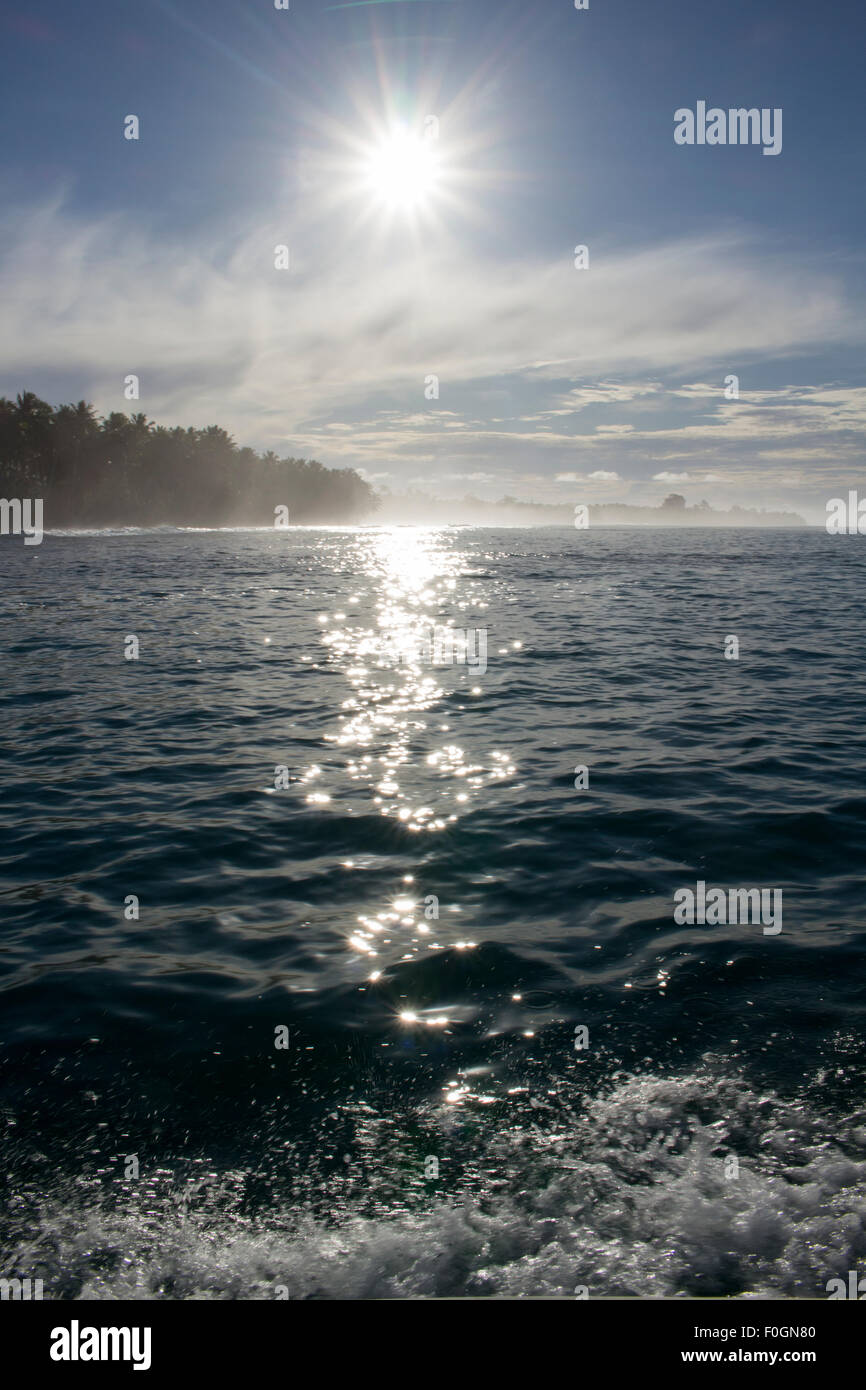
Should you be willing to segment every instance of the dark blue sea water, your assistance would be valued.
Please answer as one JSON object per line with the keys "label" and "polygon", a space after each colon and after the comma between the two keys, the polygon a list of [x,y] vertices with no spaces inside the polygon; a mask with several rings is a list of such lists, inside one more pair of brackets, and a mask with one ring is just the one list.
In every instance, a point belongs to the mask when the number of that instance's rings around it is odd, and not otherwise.
{"label": "dark blue sea water", "polygon": [[[866,1260],[864,1017],[866,551],[859,539],[803,531],[382,529],[48,534],[40,547],[2,542],[3,772],[0,808],[0,1118],[4,1130],[0,1273],[44,1278],[46,1298],[242,1299],[504,1294],[825,1296],[826,1283]],[[696,884],[783,890],[783,932],[767,936],[757,924],[677,926],[673,893]],[[445,624],[487,633],[487,668],[397,658],[393,642]],[[739,637],[739,660],[724,659],[727,636]],[[574,789],[576,766],[589,767],[589,788]],[[138,660],[124,659],[127,636],[140,642]]]}

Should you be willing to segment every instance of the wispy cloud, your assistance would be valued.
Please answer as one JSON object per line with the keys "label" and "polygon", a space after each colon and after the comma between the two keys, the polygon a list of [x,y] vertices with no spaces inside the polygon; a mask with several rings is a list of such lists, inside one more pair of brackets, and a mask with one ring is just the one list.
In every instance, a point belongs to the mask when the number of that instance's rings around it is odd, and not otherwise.
{"label": "wispy cloud", "polygon": [[[136,408],[169,423],[222,423],[245,443],[317,453],[325,461],[405,476],[432,463],[440,474],[485,484],[524,475],[530,458],[541,461],[550,487],[577,481],[614,485],[637,475],[653,482],[743,480],[746,448],[768,484],[778,477],[776,449],[785,478],[804,478],[806,468],[852,458],[866,431],[866,388],[813,384],[749,390],[749,364],[801,358],[862,341],[864,316],[838,272],[817,271],[791,253],[768,256],[745,235],[685,240],[594,258],[591,272],[576,272],[570,260],[509,262],[456,250],[423,255],[414,247],[383,262],[380,248],[346,258],[318,241],[301,219],[291,232],[291,271],[274,270],[274,247],[287,239],[284,228],[265,225],[232,241],[172,242],[123,216],[82,223],[59,200],[37,209],[8,211],[3,219],[0,282],[6,329],[0,353],[0,390],[55,382],[65,398],[88,396],[103,410]],[[141,400],[132,408],[123,398],[123,378],[130,372],[141,378]],[[741,375],[741,399],[726,401],[721,380],[730,369]],[[711,472],[688,467],[697,449]],[[439,397],[424,394],[434,375]],[[683,470],[658,467],[682,458]]]}
{"label": "wispy cloud", "polygon": [[[265,226],[234,245],[172,242],[119,217],[85,225],[58,204],[6,216],[2,231],[6,249],[0,277],[7,327],[0,363],[4,376],[41,370],[74,374],[102,399],[113,398],[126,371],[140,373],[147,402],[153,410],[228,412],[234,424],[265,417],[289,431],[310,416],[328,416],[384,392],[417,393],[419,414],[425,410],[424,377],[439,376],[441,405],[455,386],[508,373],[561,375],[699,366],[711,360],[800,353],[807,346],[859,335],[860,319],[835,278],[775,257],[766,259],[743,238],[688,241],[597,259],[591,272],[575,272],[570,262],[502,264],[493,257],[403,255],[384,267],[372,250],[345,263],[306,239],[301,224],[291,237],[292,270],[273,269],[273,246],[285,240],[285,229]],[[579,386],[552,407],[581,409],[594,400],[631,400],[651,386]]]}

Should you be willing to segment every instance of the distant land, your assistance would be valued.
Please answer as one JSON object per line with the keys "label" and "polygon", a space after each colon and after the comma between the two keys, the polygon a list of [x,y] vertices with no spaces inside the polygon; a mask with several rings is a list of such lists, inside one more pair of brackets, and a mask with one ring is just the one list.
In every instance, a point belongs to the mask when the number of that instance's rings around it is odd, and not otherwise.
{"label": "distant land", "polygon": [[214,425],[202,429],[159,426],[142,414],[114,412],[100,419],[86,401],[55,407],[26,391],[12,401],[0,396],[0,495],[6,498],[43,498],[45,529],[84,526],[273,526],[277,507],[287,508],[290,524],[336,524],[361,522],[377,510],[378,498],[370,486],[354,469],[328,469],[318,462],[239,447],[223,429]]}
{"label": "distant land", "polygon": [[[492,502],[469,496],[448,501],[434,498],[419,491],[401,494],[380,494],[380,521],[401,524],[471,524],[491,526],[571,526],[575,524],[574,503],[560,504],[525,503],[511,497]],[[806,527],[808,523],[796,513],[735,507],[725,510],[716,510],[704,501],[690,507],[680,494],[670,494],[658,507],[612,503],[587,504],[589,525],[626,525],[660,527]]]}
{"label": "distant land", "polygon": [[[287,508],[289,524],[453,524],[497,526],[574,526],[579,496],[564,504],[525,503],[507,495],[496,502],[477,498],[439,499],[421,491],[377,492],[356,470],[328,468],[317,461],[239,447],[221,427],[189,428],[160,426],[143,415],[113,412],[101,419],[86,401],[54,407],[27,390],[12,400],[0,396],[0,497],[43,499],[45,528],[120,526],[273,526],[277,508]],[[739,527],[806,527],[805,519],[794,513],[743,508],[716,510],[704,501],[690,506],[680,494],[671,494],[658,506],[588,503],[588,525]]]}

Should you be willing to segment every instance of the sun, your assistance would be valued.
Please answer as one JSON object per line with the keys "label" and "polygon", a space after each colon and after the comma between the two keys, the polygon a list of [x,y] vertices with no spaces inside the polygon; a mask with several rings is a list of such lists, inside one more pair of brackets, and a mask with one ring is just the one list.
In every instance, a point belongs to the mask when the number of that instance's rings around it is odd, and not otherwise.
{"label": "sun", "polygon": [[394,128],[371,153],[366,163],[365,180],[369,190],[377,200],[392,210],[412,211],[422,209],[435,193],[439,175],[439,167],[434,140],[426,136],[420,136],[404,128]]}

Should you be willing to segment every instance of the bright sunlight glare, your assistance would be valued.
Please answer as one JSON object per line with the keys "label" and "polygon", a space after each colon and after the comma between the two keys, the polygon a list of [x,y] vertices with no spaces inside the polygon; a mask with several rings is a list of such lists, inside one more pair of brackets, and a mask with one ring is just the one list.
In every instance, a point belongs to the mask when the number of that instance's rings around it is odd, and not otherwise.
{"label": "bright sunlight glare", "polygon": [[367,175],[369,186],[374,195],[391,208],[408,210],[419,207],[426,202],[435,189],[438,172],[438,164],[433,141],[414,134],[404,129],[394,129],[382,142],[372,154],[367,165]]}

